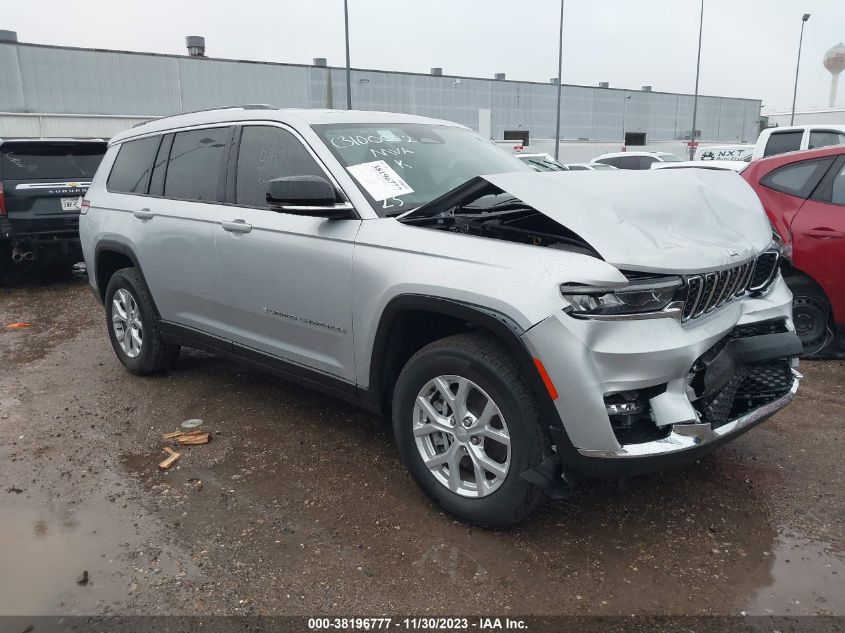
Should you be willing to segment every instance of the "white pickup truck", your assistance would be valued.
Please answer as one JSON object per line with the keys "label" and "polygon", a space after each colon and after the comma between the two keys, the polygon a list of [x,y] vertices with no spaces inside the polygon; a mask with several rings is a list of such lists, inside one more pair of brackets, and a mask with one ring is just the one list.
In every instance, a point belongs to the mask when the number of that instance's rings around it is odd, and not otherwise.
{"label": "white pickup truck", "polygon": [[694,159],[703,161],[716,160],[743,160],[747,161],[793,151],[812,149],[834,145],[845,144],[845,125],[803,125],[768,128],[763,130],[755,144],[741,144],[699,147],[696,151]]}

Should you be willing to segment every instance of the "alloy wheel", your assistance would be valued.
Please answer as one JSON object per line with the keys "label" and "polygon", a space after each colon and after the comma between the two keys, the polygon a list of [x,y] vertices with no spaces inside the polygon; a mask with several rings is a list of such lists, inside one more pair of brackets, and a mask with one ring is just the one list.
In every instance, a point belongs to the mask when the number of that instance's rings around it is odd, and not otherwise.
{"label": "alloy wheel", "polygon": [[129,291],[120,287],[113,296],[112,307],[112,327],[118,343],[126,356],[130,358],[135,358],[140,354],[143,343],[143,329],[139,307],[136,300]]}
{"label": "alloy wheel", "polygon": [[511,459],[511,439],[507,425],[499,407],[483,389],[469,379],[454,375],[442,375],[427,382],[419,392],[413,409],[413,431],[416,447],[425,465],[440,483],[454,493],[467,497],[483,497],[496,491],[504,481],[508,473]]}

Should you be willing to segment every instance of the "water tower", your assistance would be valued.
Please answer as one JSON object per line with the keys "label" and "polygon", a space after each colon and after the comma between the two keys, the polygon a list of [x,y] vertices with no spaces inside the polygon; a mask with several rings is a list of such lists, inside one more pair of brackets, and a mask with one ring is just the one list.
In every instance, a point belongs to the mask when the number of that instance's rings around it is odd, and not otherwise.
{"label": "water tower", "polygon": [[837,87],[840,73],[845,69],[845,44],[840,43],[827,51],[824,57],[823,62],[824,66],[832,75],[830,92],[829,107],[834,108],[837,96]]}

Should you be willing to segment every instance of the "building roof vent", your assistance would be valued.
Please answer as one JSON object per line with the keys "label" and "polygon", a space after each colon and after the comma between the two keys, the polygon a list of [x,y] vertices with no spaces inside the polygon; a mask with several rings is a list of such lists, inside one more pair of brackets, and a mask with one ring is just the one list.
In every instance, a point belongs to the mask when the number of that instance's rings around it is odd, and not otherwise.
{"label": "building roof vent", "polygon": [[599,88],[609,88],[609,82],[599,82],[598,85]]}
{"label": "building roof vent", "polygon": [[441,67],[432,67],[430,70],[430,74],[434,76],[442,76],[443,74],[443,68]]}
{"label": "building roof vent", "polygon": [[317,67],[327,67],[327,58],[317,57],[319,58],[313,58],[313,65]]}
{"label": "building roof vent", "polygon": [[550,79],[550,83],[554,85],[556,85],[559,83],[559,79],[560,78],[554,77]]}
{"label": "building roof vent", "polygon": [[187,36],[185,39],[189,56],[194,57],[201,57],[205,56],[205,39],[201,36]]}
{"label": "building roof vent", "polygon": [[506,74],[504,73],[495,73],[494,75],[494,79],[497,80],[505,80],[506,78]]}
{"label": "building roof vent", "polygon": [[0,30],[0,42],[11,42],[16,43],[18,40],[17,32],[9,30]]}
{"label": "building roof vent", "polygon": [[651,92],[652,90],[652,86],[650,85],[643,85],[642,87],[642,91],[645,92]]}

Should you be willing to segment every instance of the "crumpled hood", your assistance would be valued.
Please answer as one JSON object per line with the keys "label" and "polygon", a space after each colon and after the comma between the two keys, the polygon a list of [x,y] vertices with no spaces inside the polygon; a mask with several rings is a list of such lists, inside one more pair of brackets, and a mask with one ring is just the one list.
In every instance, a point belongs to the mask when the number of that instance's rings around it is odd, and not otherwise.
{"label": "crumpled hood", "polygon": [[539,173],[511,173],[483,176],[491,184],[511,194],[583,238],[609,263],[619,268],[655,272],[700,272],[740,263],[755,256],[771,243],[772,230],[761,204],[754,191],[738,174],[727,171],[689,168],[647,171],[592,171]]}

